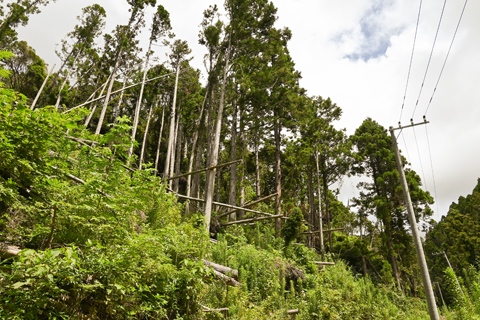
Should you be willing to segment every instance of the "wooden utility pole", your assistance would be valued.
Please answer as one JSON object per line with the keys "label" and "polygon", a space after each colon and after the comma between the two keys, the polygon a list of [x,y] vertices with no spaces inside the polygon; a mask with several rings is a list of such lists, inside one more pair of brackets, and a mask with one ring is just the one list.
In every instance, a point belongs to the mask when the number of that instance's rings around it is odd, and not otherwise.
{"label": "wooden utility pole", "polygon": [[401,157],[399,152],[394,130],[428,123],[424,118],[424,122],[410,125],[408,126],[395,128],[391,127],[389,129],[391,135],[395,153],[397,165],[399,173],[409,219],[419,265],[422,277],[422,280],[427,301],[428,308],[431,320],[440,320],[436,304],[432,286],[424,253],[418,229],[407,183],[404,171]]}

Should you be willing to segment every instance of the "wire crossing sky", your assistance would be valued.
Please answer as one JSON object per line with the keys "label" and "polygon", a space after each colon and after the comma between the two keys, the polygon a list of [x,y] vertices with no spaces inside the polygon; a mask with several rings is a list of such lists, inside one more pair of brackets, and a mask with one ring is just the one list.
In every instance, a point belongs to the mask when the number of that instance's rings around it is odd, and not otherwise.
{"label": "wire crossing sky", "polygon": [[[274,0],[278,9],[277,28],[288,27],[294,36],[289,43],[289,50],[302,77],[300,85],[307,89],[307,94],[331,98],[343,111],[342,119],[336,124],[337,128],[346,128],[347,134],[353,134],[366,117],[370,117],[387,128],[398,123],[399,103],[404,98],[405,76],[412,50],[412,43],[417,27],[419,0],[346,0],[342,1],[320,0]],[[480,175],[478,160],[480,156],[480,89],[480,64],[478,60],[480,32],[480,1],[471,1],[467,7],[463,1],[448,1],[443,13],[440,31],[435,39],[444,1],[423,0],[422,4],[408,86],[435,93],[435,107],[429,108],[429,97],[409,95],[405,97],[405,112],[412,113],[417,99],[419,106],[428,105],[428,129],[432,158],[435,163],[435,178],[437,190],[438,208],[435,219],[445,215],[450,204],[460,196],[470,193]],[[55,54],[55,47],[74,27],[82,7],[93,4],[94,0],[59,0],[41,9],[42,13],[31,17],[29,24],[19,29],[19,38],[27,41],[50,66],[59,61]],[[205,73],[203,58],[206,51],[198,42],[198,34],[203,12],[210,5],[224,6],[222,0],[164,0],[160,2],[170,13],[173,31],[179,39],[186,40],[192,49],[192,65]],[[127,2],[123,0],[101,0],[107,14],[107,24],[104,32],[110,33],[117,24],[126,24],[129,16]],[[340,199],[345,203],[357,194],[354,187],[358,181],[354,180],[342,184]],[[427,64],[429,74],[441,74],[442,86],[429,81],[422,84]],[[154,46],[154,56],[161,62],[166,61],[167,48]],[[148,28],[139,37],[144,53],[148,44]],[[407,145],[415,143],[413,132],[406,130],[403,134]],[[417,137],[420,146],[427,146],[427,136],[419,133]],[[414,157],[411,161],[413,170],[420,172],[420,162]],[[434,185],[432,177],[426,176],[428,186]],[[147,26],[153,10],[146,15]],[[413,119],[416,123],[422,119]]]}

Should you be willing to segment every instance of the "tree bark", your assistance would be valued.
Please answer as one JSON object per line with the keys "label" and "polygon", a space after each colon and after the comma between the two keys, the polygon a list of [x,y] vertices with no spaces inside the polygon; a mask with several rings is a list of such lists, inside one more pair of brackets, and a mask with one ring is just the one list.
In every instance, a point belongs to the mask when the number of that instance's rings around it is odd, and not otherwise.
{"label": "tree bark", "polygon": [[107,108],[110,98],[114,82],[115,82],[116,74],[117,71],[120,63],[120,58],[123,51],[123,50],[124,49],[120,48],[116,58],[116,60],[113,71],[112,70],[110,82],[108,87],[105,99],[103,105],[98,124],[95,133],[96,135],[100,134]]}
{"label": "tree bark", "polygon": [[[309,215],[307,221],[309,221],[309,227],[308,225],[309,230],[314,231],[314,225],[315,227],[314,218],[316,213],[315,206],[314,190],[313,183],[313,168],[311,168],[309,163],[307,167],[307,177],[308,193],[309,211],[308,209]],[[313,247],[314,243],[313,242],[313,236],[309,234],[308,241],[309,247]]]}
{"label": "tree bark", "polygon": [[[214,145],[213,143],[212,158],[211,165],[215,166],[217,163],[220,140],[221,131],[223,114],[225,95],[227,79],[227,75],[229,67],[229,63],[231,48],[231,39],[229,41],[223,75],[223,80],[220,99],[218,112],[217,115],[216,127]],[[209,177],[208,182],[208,189],[205,198],[206,201],[205,206],[205,224],[207,232],[209,232],[210,223],[212,210],[213,194],[215,181],[215,168],[206,176]]]}
{"label": "tree bark", "polygon": [[260,198],[261,194],[260,176],[259,159],[259,140],[258,127],[256,130],[256,136],[254,144],[255,145],[254,149],[255,147],[254,153],[255,151],[255,167],[256,185],[256,193],[257,199]]}
{"label": "tree bark", "polygon": [[[325,215],[327,219],[327,225],[328,229],[331,229],[331,218],[329,204],[329,193],[326,169],[325,160],[321,155],[321,162],[320,162],[322,174],[324,199],[325,209]],[[331,231],[329,234],[328,232],[329,244],[329,250],[332,251],[333,249],[333,243]]]}
{"label": "tree bark", "polygon": [[[237,160],[237,107],[235,99],[234,99],[232,107],[232,117],[231,140],[231,161]],[[229,204],[236,205],[236,200],[237,202],[236,196],[237,174],[237,165],[236,163],[231,166],[230,171],[230,177],[229,200]],[[230,221],[235,220],[236,216],[236,211],[229,216]]]}
{"label": "tree bark", "polygon": [[170,160],[172,151],[175,132],[175,119],[176,115],[175,114],[177,94],[178,82],[180,63],[179,61],[177,62],[176,75],[174,92],[174,96],[172,106],[172,111],[170,117],[170,128],[168,144],[167,151],[165,166],[164,171],[164,179],[168,178],[169,176],[170,164]]}
{"label": "tree bark", "polygon": [[322,204],[321,197],[320,176],[319,164],[318,149],[318,143],[316,140],[315,151],[316,172],[317,176],[317,189],[319,220],[319,231],[320,237],[319,235],[320,249],[322,259],[324,259],[324,255],[325,251],[324,247],[323,230],[323,221]]}
{"label": "tree bark", "polygon": [[[181,157],[181,152],[183,141],[183,122],[181,122],[181,117],[179,120],[176,145],[177,144],[176,156],[175,165],[174,176],[180,175]],[[174,185],[173,189],[177,192],[178,192],[179,188],[179,179],[175,179],[173,183]]]}
{"label": "tree bark", "polygon": [[[274,131],[276,151],[275,154],[275,172],[276,190],[277,196],[275,202],[275,215],[282,215],[281,200],[281,192],[282,194],[281,185],[281,177],[282,179],[281,170],[281,157],[280,142],[281,126],[277,117],[274,121]],[[275,222],[275,227],[276,237],[280,237],[280,233],[282,225],[281,218],[277,218]]]}
{"label": "tree bark", "polygon": [[[97,104],[95,103],[92,109],[92,110],[86,120],[84,125],[86,126],[84,127],[88,127],[88,126],[96,110]],[[110,79],[111,75],[109,77],[103,86],[101,92],[100,91],[100,96],[102,96],[105,89],[108,83],[108,79]]]}
{"label": "tree bark", "polygon": [[131,157],[133,153],[133,146],[135,139],[137,128],[138,127],[139,115],[142,101],[146,78],[151,49],[152,44],[153,40],[151,38],[149,44],[149,45],[146,57],[143,73],[142,83],[141,86],[138,100],[137,101],[134,117],[133,128],[131,140],[131,145],[129,149],[129,157]]}
{"label": "tree bark", "polygon": [[161,125],[160,130],[158,143],[156,156],[155,163],[155,171],[157,174],[158,170],[158,163],[159,159],[160,151],[162,136],[163,128],[164,124],[165,106],[162,106],[162,114]]}
{"label": "tree bark", "polygon": [[[153,106],[152,104],[149,111],[149,112],[143,140],[142,145],[140,156],[139,165],[139,170],[141,170],[144,157],[147,139],[148,135],[149,125],[150,123]],[[158,106],[158,101],[157,104]]]}
{"label": "tree bark", "polygon": [[48,73],[41,86],[31,106],[31,110],[34,110],[37,102],[46,84],[56,65],[57,64],[54,64]]}

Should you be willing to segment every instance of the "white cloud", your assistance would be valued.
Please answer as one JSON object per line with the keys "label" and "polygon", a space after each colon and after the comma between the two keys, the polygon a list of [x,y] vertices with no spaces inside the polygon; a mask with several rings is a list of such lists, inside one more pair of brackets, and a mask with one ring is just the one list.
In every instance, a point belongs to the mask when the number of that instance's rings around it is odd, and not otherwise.
{"label": "white cloud", "polygon": [[[338,126],[346,128],[351,135],[368,115],[386,127],[397,124],[403,99],[419,4],[418,0],[393,0],[389,1],[369,0],[275,0],[274,4],[278,7],[278,27],[288,26],[294,34],[289,49],[298,69],[303,74],[301,85],[307,89],[309,94],[332,98],[344,111],[343,117]],[[471,192],[480,174],[479,158],[480,154],[480,89],[480,64],[477,59],[480,48],[480,20],[475,13],[480,12],[480,2],[469,1],[464,17],[440,82],[427,115],[429,121],[428,130],[435,174],[438,199],[440,214],[446,214],[449,204],[460,196]],[[41,15],[32,17],[28,26],[21,29],[20,36],[24,38],[50,63],[55,62],[54,47],[74,26],[81,7],[95,3],[89,0],[61,0],[42,9]],[[413,112],[434,38],[443,1],[423,1],[415,51],[402,121],[407,124]],[[190,0],[186,1],[165,0],[161,2],[170,13],[174,30],[178,38],[187,40],[193,51],[195,58],[192,63],[203,71],[202,61],[205,51],[198,43],[198,26],[202,19],[202,13],[211,3],[223,8],[223,1]],[[429,72],[414,120],[418,123],[425,111],[454,32],[464,1],[447,1],[443,20]],[[106,31],[110,32],[117,23],[126,23],[128,16],[126,1],[105,0],[101,3],[107,9],[108,21]],[[425,132],[425,128],[419,127],[416,132],[428,189],[433,193],[433,184]],[[405,138],[413,169],[422,176],[415,139],[411,130],[405,130]],[[385,49],[385,42],[389,45],[384,53],[369,59],[351,60],[344,57],[350,54],[367,55],[379,48]],[[352,196],[352,182],[345,181],[343,185],[342,201]],[[166,48],[156,48],[158,57],[165,59]],[[143,46],[147,45],[148,31],[141,35]],[[389,4],[376,11],[371,9],[382,3]],[[370,33],[369,37],[362,28],[362,22]],[[402,137],[401,148],[406,152]]]}

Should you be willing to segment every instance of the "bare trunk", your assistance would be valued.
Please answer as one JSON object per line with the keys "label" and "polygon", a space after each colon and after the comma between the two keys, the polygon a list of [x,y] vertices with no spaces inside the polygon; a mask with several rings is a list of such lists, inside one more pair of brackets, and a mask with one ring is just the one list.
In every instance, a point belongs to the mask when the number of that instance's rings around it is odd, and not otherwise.
{"label": "bare trunk", "polygon": [[155,164],[155,172],[158,172],[158,164],[160,152],[160,149],[162,137],[163,128],[164,124],[165,106],[163,106],[162,112],[162,116],[160,132],[159,137],[157,149]]}
{"label": "bare trunk", "polygon": [[128,74],[128,72],[125,73],[125,74],[121,92],[117,106],[114,110],[113,113],[113,122],[117,122],[117,120],[121,106],[123,98],[123,96],[126,85]]}
{"label": "bare trunk", "polygon": [[[274,119],[274,131],[276,151],[275,156],[275,167],[276,193],[278,194],[275,201],[275,215],[282,215],[281,200],[281,191],[282,193],[281,186],[281,157],[280,142],[281,126],[278,119]],[[277,218],[275,221],[275,226],[276,236],[280,238],[280,232],[282,225],[281,218]]]}
{"label": "bare trunk", "polygon": [[[241,104],[239,109],[240,117],[240,131],[239,142],[242,162],[237,171],[239,170],[240,177],[239,182],[239,197],[238,202],[240,207],[243,207],[245,203],[245,145],[245,129],[243,111],[244,107]],[[237,219],[241,219],[244,215],[244,211],[241,210],[237,212]]]}
{"label": "bare trunk", "polygon": [[[236,161],[237,159],[237,109],[236,100],[233,103],[232,117],[231,140],[231,161]],[[237,163],[231,165],[230,172],[230,177],[229,200],[229,205],[236,205],[236,200],[237,202],[236,196],[237,174]],[[236,216],[236,213],[232,213],[230,216],[230,221],[235,220]]]}
{"label": "bare trunk", "polygon": [[48,73],[41,86],[31,106],[31,110],[34,110],[37,102],[46,84],[56,65],[54,64]]}
{"label": "bare trunk", "polygon": [[[307,177],[308,193],[309,211],[308,209],[309,215],[307,220],[309,223],[309,231],[314,231],[315,222],[314,219],[316,213],[315,206],[314,190],[313,183],[313,171],[309,164],[307,167]],[[309,247],[313,247],[314,243],[313,239],[313,235],[309,235],[308,237],[308,241]]]}
{"label": "bare trunk", "polygon": [[113,71],[112,70],[110,82],[108,87],[105,99],[103,105],[98,124],[96,129],[95,134],[100,134],[103,123],[107,108],[110,98],[114,82],[115,82],[116,74],[117,71],[120,63],[120,58],[123,51],[123,50],[124,49],[120,48],[116,58],[116,60]]}
{"label": "bare trunk", "polygon": [[319,234],[320,250],[322,258],[323,260],[325,251],[324,247],[323,230],[323,220],[322,205],[321,194],[320,173],[319,166],[318,147],[318,143],[316,140],[315,151],[316,172],[317,176],[317,193],[318,201],[319,223],[319,229],[320,233]]}
{"label": "bare trunk", "polygon": [[180,67],[180,63],[178,60],[177,64],[175,84],[174,92],[174,96],[172,106],[172,111],[171,113],[169,138],[168,143],[166,159],[164,171],[164,179],[168,178],[169,171],[170,167],[170,160],[173,146],[173,142],[175,133],[175,120],[176,114],[175,116],[176,102],[177,94],[178,80]]}
{"label": "bare trunk", "polygon": [[259,142],[258,127],[256,131],[255,148],[255,163],[256,183],[256,194],[257,198],[260,198],[261,194],[260,176],[259,159]]}
{"label": "bare trunk", "polygon": [[[182,123],[180,118],[179,120],[178,130],[177,135],[177,143],[176,141],[177,146],[176,155],[174,176],[176,176],[180,174],[181,157],[181,152],[183,140],[183,121]],[[174,182],[174,188],[173,188],[175,192],[178,192],[179,188],[179,179],[175,179]]]}
{"label": "bare trunk", "polygon": [[[57,110],[59,106],[61,98],[61,92],[63,89],[66,83],[67,82],[71,72],[73,70],[73,66],[77,60],[78,56],[80,55],[81,51],[79,51],[74,59],[72,66],[68,69],[66,77],[62,83],[60,87],[56,102],[55,106],[55,110]],[[59,72],[61,71],[60,69]]]}
{"label": "bare trunk", "polygon": [[[322,174],[323,189],[324,197],[325,210],[325,214],[327,221],[327,225],[328,229],[331,229],[331,217],[329,207],[329,191],[327,183],[327,178],[325,170],[325,159],[322,157],[320,162]],[[328,231],[329,245],[329,250],[331,251],[333,250],[333,246],[332,233]]]}
{"label": "bare trunk", "polygon": [[[227,75],[229,66],[229,62],[231,49],[231,42],[229,41],[224,69],[222,86],[220,99],[218,112],[217,116],[215,136],[212,153],[212,158],[211,165],[215,166],[217,163],[219,148],[221,131],[223,114],[225,95],[227,79]],[[213,169],[208,176],[208,188],[205,199],[205,224],[207,232],[209,232],[210,222],[212,210],[213,195],[215,180],[215,169]]]}
{"label": "bare trunk", "polygon": [[394,275],[398,288],[401,289],[400,277],[398,267],[394,253],[394,251],[392,239],[391,222],[391,218],[387,216],[390,214],[387,212],[383,212],[382,214],[382,218],[385,229],[385,232],[388,250],[390,260],[394,274]]}
{"label": "bare trunk", "polygon": [[[146,126],[143,140],[142,145],[140,156],[139,165],[139,169],[141,170],[144,157],[147,139],[148,135],[149,125],[150,123],[153,106],[152,104],[149,111],[149,112]],[[158,106],[158,101],[157,104]]]}
{"label": "bare trunk", "polygon": [[[207,84],[207,88],[200,112],[200,114],[196,124],[197,129],[194,133],[193,138],[192,149],[190,157],[189,162],[188,172],[191,172],[193,169],[193,163],[194,161],[197,144],[199,133],[201,129],[202,120],[205,106],[208,94],[209,86],[210,88],[209,84]],[[189,196],[191,195],[191,191],[192,175],[189,175],[187,179],[187,188],[186,195]],[[190,204],[187,204],[186,209],[186,213],[188,213]]]}
{"label": "bare trunk", "polygon": [[[88,127],[88,126],[96,110],[97,104],[94,104],[92,110],[86,120],[84,125],[86,126],[84,127]],[[103,86],[101,92],[100,91],[100,96],[102,96],[105,89],[108,83],[108,79],[110,79],[111,75],[109,77]]]}
{"label": "bare trunk", "polygon": [[[177,117],[177,119],[175,127],[175,133],[172,147],[170,163],[169,177],[175,177],[174,172],[176,156],[178,133],[179,133],[179,127],[181,119],[180,113]],[[170,181],[169,186],[170,184],[170,188],[172,188],[174,181]]]}
{"label": "bare trunk", "polygon": [[151,49],[152,42],[152,38],[149,43],[149,45],[146,57],[143,73],[142,83],[141,86],[138,100],[137,101],[134,117],[133,128],[131,140],[131,145],[129,149],[129,157],[131,157],[133,153],[133,146],[135,139],[137,128],[138,127],[139,115],[142,102],[147,72]]}

